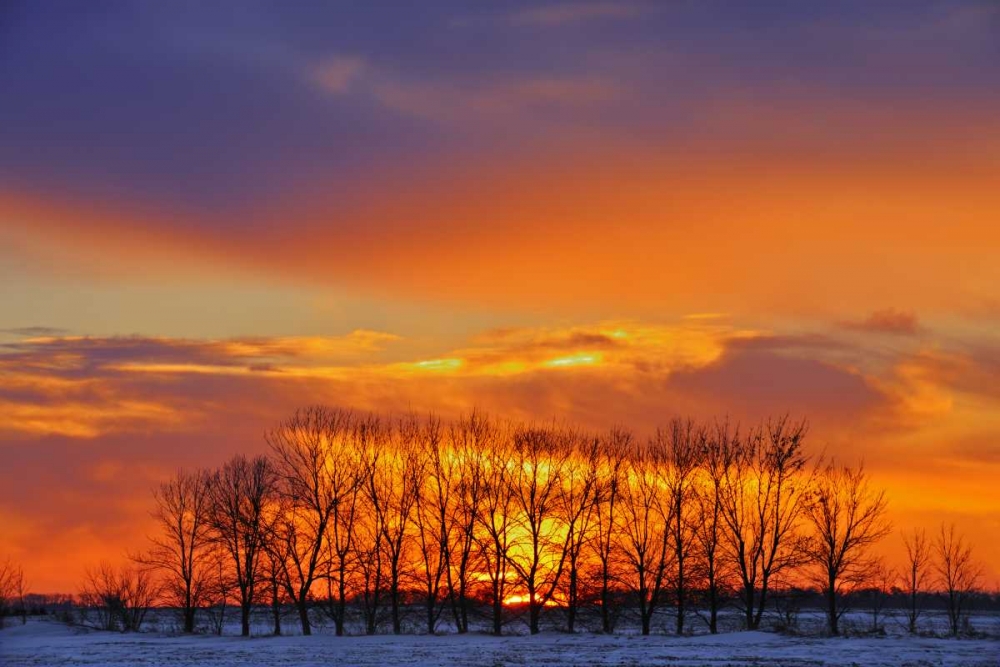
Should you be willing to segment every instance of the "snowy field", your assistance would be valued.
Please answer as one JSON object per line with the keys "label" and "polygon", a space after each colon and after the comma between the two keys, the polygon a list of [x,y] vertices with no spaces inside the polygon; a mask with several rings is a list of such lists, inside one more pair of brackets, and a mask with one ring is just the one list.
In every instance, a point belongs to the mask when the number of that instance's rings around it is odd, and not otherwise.
{"label": "snowy field", "polygon": [[205,636],[174,636],[156,633],[122,634],[83,630],[48,621],[32,620],[25,627],[15,623],[0,632],[0,663],[3,667],[89,665],[164,667],[206,665],[372,665],[549,665],[788,665],[849,665],[868,666],[937,665],[1000,666],[1000,641],[993,639],[953,639],[891,636],[874,638],[842,638],[796,637],[764,632],[744,632],[689,637],[579,634],[574,636],[552,632],[534,636],[507,636],[498,638],[482,634],[433,636],[355,636],[339,638],[329,635],[244,638]]}

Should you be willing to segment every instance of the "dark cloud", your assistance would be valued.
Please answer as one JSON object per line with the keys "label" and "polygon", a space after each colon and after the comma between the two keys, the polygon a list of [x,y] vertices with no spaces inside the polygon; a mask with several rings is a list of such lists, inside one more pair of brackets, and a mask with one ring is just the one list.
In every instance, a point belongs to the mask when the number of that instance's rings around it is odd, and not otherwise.
{"label": "dark cloud", "polygon": [[899,335],[916,335],[921,329],[916,313],[889,308],[873,312],[867,318],[857,321],[849,321],[841,323],[842,328],[858,331]]}
{"label": "dark cloud", "polygon": [[790,413],[803,416],[813,415],[825,421],[832,417],[857,419],[888,404],[886,397],[870,385],[862,375],[812,358],[791,355],[770,350],[744,346],[731,349],[715,363],[707,367],[682,371],[670,376],[668,383],[672,389],[695,400],[718,406],[724,411],[734,411],[760,419],[771,414]]}

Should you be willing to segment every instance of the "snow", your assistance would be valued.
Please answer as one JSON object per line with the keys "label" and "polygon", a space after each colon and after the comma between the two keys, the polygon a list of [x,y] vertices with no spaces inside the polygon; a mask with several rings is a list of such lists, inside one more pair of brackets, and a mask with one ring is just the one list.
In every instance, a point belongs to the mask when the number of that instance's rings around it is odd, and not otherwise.
{"label": "snow", "polygon": [[191,665],[388,665],[505,665],[781,665],[786,666],[841,665],[877,666],[926,665],[1000,666],[1000,641],[993,639],[956,639],[911,637],[845,638],[801,637],[764,632],[741,632],[691,637],[544,633],[540,635],[494,637],[482,634],[431,636],[422,635],[337,637],[329,635],[243,638],[228,636],[173,636],[155,633],[123,634],[79,630],[52,621],[32,620],[26,625],[11,625],[0,632],[0,663],[3,667],[102,665],[186,666]]}

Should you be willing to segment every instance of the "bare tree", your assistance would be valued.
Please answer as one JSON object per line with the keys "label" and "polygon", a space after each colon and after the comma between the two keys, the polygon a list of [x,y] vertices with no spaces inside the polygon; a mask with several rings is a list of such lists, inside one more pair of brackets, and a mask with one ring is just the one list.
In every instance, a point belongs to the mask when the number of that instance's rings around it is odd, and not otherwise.
{"label": "bare tree", "polygon": [[450,456],[439,461],[435,474],[441,478],[441,486],[446,485],[445,479],[455,486],[448,512],[448,551],[446,557],[448,564],[446,571],[450,601],[458,633],[463,634],[469,631],[470,595],[477,569],[476,532],[478,527],[482,501],[485,493],[484,456],[496,447],[497,430],[486,416],[473,411],[467,418],[463,418],[449,428]]}
{"label": "bare tree", "polygon": [[831,462],[813,480],[813,487],[805,504],[805,513],[813,529],[813,535],[808,544],[809,555],[818,570],[817,580],[825,596],[828,629],[831,635],[840,634],[839,621],[843,611],[843,596],[870,580],[877,562],[869,556],[868,550],[892,530],[886,518],[887,502],[884,491],[872,489],[863,467],[838,466]]}
{"label": "bare tree", "polygon": [[385,551],[382,545],[383,538],[374,512],[366,501],[359,515],[354,541],[356,575],[358,579],[358,597],[360,601],[365,624],[365,633],[372,636],[377,632],[384,602],[386,573],[384,561]]}
{"label": "bare tree", "polygon": [[719,612],[725,602],[730,588],[729,581],[732,569],[723,556],[722,543],[724,526],[722,512],[722,486],[740,444],[739,429],[731,427],[728,421],[717,422],[709,436],[705,438],[700,462],[705,480],[696,493],[699,506],[699,520],[694,531],[703,578],[708,617],[706,621],[711,634],[717,634]]}
{"label": "bare tree", "polygon": [[601,443],[600,439],[573,433],[565,444],[571,451],[564,467],[563,478],[559,491],[559,509],[566,535],[563,547],[567,578],[564,604],[567,614],[567,631],[573,634],[580,603],[580,580],[586,546],[593,537],[593,520],[595,512],[595,492],[598,481],[598,466]]}
{"label": "bare tree", "polygon": [[882,622],[884,611],[893,593],[893,582],[899,577],[883,560],[877,558],[870,570],[868,580],[864,588],[864,592],[871,621],[870,632],[875,633],[884,633],[884,628]]}
{"label": "bare tree", "polygon": [[905,568],[902,573],[902,586],[907,598],[907,627],[910,634],[916,634],[918,621],[922,611],[923,598],[927,590],[927,579],[932,557],[931,550],[931,545],[924,530],[915,528],[910,534],[903,533],[902,537],[906,552]]}
{"label": "bare tree", "polygon": [[0,563],[0,628],[3,627],[6,616],[11,615],[18,610],[22,611],[22,622],[27,621],[24,613],[24,597],[25,581],[22,567],[9,560]]}
{"label": "bare tree", "polygon": [[362,492],[358,499],[360,506],[355,509],[354,528],[352,539],[358,592],[364,618],[366,635],[376,634],[384,597],[385,565],[384,533],[381,522],[387,511],[382,507],[381,485],[386,484],[384,472],[379,472],[391,443],[386,423],[376,415],[368,415],[356,428],[356,438],[363,456],[362,469]]}
{"label": "bare tree", "polygon": [[642,635],[650,634],[653,614],[663,604],[667,571],[671,564],[670,532],[668,527],[673,520],[670,503],[664,491],[662,463],[665,457],[657,448],[660,443],[654,440],[632,454],[626,474],[621,484],[621,510],[618,528],[621,532],[622,551],[627,569],[621,575],[623,582],[635,598],[639,609]]}
{"label": "bare tree", "polygon": [[276,498],[276,476],[272,465],[266,457],[247,458],[243,455],[237,455],[215,472],[210,483],[212,507],[211,520],[216,538],[232,563],[235,583],[240,597],[242,636],[250,636],[250,613],[255,602],[263,555],[270,530],[269,523]]}
{"label": "bare tree", "polygon": [[772,579],[784,571],[800,565],[805,559],[804,544],[797,531],[808,481],[801,478],[807,459],[802,449],[807,428],[804,422],[793,423],[786,417],[770,420],[763,426],[747,433],[725,471],[720,497],[721,513],[726,527],[724,542],[740,579],[741,587],[740,599],[747,629],[757,629],[766,608],[767,595]]}
{"label": "bare tree", "polygon": [[264,543],[264,551],[261,556],[262,562],[262,580],[265,584],[267,598],[270,604],[273,624],[273,635],[278,636],[282,635],[282,625],[281,621],[283,604],[286,600],[284,586],[284,572],[287,568],[287,557],[269,540]]}
{"label": "bare tree", "polygon": [[232,575],[226,565],[227,555],[216,541],[211,548],[207,566],[206,582],[204,588],[206,600],[206,612],[209,618],[211,631],[215,634],[221,636],[225,625],[227,609],[235,588]]}
{"label": "bare tree", "polygon": [[333,507],[327,526],[325,579],[327,584],[326,610],[334,621],[336,636],[344,636],[350,577],[356,565],[358,519],[362,512],[359,506],[366,494],[366,484],[370,474],[371,418],[354,420],[347,435],[348,439],[340,453],[341,465],[347,464],[352,467],[351,477],[353,481],[346,493]]}
{"label": "bare tree", "polygon": [[572,450],[558,441],[566,435],[553,429],[523,427],[515,431],[510,483],[513,491],[515,520],[518,528],[509,556],[510,564],[526,593],[530,634],[538,634],[541,610],[552,598],[558,586],[565,562],[566,550],[564,546],[566,532],[557,515],[563,471]]}
{"label": "bare tree", "polygon": [[438,620],[444,609],[444,597],[442,593],[450,560],[450,528],[449,511],[453,503],[454,477],[449,454],[446,450],[440,420],[430,415],[422,427],[421,463],[406,473],[415,476],[413,482],[417,495],[414,514],[414,521],[422,567],[418,573],[424,596],[426,629],[429,634],[434,634]]}
{"label": "bare tree", "polygon": [[509,427],[505,425],[503,435],[499,435],[493,439],[494,446],[485,452],[482,461],[482,496],[478,509],[477,518],[482,530],[475,532],[478,546],[490,585],[490,599],[492,611],[492,630],[494,635],[501,636],[503,623],[503,607],[506,596],[508,573],[512,543],[512,526],[515,501],[512,477],[514,473],[511,461],[513,455],[511,441],[507,434]]}
{"label": "bare tree", "polygon": [[212,546],[211,507],[209,483],[210,475],[204,471],[189,472],[181,470],[154,490],[154,508],[152,515],[161,532],[151,539],[152,545],[147,553],[138,557],[139,562],[152,567],[164,574],[163,589],[167,602],[180,608],[182,617],[182,632],[194,633],[196,612],[206,601]]}
{"label": "bare tree", "polygon": [[594,538],[593,543],[598,562],[597,574],[602,631],[609,634],[614,630],[615,613],[612,588],[614,583],[619,540],[618,533],[622,485],[627,483],[628,462],[633,446],[632,434],[625,429],[617,427],[611,430],[601,442],[598,466],[598,481],[594,491]]}
{"label": "bare tree", "polygon": [[972,548],[957,531],[954,524],[946,526],[942,524],[934,546],[936,558],[935,566],[939,579],[939,584],[944,591],[951,635],[958,635],[967,616],[967,605],[970,597],[977,587],[982,574],[981,568],[973,559]]}
{"label": "bare tree", "polygon": [[358,481],[344,442],[352,431],[352,417],[349,412],[317,406],[300,411],[265,437],[271,449],[279,490],[283,498],[282,511],[275,524],[275,561],[282,585],[297,608],[303,635],[311,635],[308,604],[313,585],[324,569],[325,544],[331,519],[338,507],[352,492]]}
{"label": "bare tree", "polygon": [[140,630],[147,614],[157,598],[158,590],[153,581],[150,570],[127,566],[116,568],[105,562],[95,569],[88,570],[80,598],[85,608],[96,613],[96,624],[99,629],[111,631],[136,632]]}
{"label": "bare tree", "polygon": [[[334,622],[336,636],[344,636],[349,592],[349,578],[356,560],[357,538],[357,520],[360,513],[359,503],[364,491],[360,485],[355,485],[344,499],[336,505],[328,526],[327,555],[325,561],[327,568],[325,578],[327,584],[326,611]],[[362,460],[355,460],[357,479],[362,480],[367,479],[367,474],[364,470]]]}
{"label": "bare tree", "polygon": [[418,496],[418,484],[423,477],[420,450],[420,424],[413,415],[402,419],[388,432],[389,444],[378,458],[369,477],[369,495],[384,553],[393,634],[402,633],[402,587],[412,540],[411,520]]}
{"label": "bare tree", "polygon": [[697,427],[693,421],[674,418],[665,430],[659,428],[656,434],[657,449],[665,459],[659,463],[665,482],[665,488],[668,496],[670,524],[668,528],[673,556],[673,590],[676,607],[676,631],[677,635],[683,634],[690,572],[689,558],[692,554],[698,520],[698,506],[695,496],[695,477],[706,438],[704,429]]}

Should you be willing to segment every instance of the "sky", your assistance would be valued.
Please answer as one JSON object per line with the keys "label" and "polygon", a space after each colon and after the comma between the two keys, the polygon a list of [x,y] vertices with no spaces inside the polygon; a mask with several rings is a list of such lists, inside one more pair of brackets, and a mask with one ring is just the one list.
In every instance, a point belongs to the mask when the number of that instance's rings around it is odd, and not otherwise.
{"label": "sky", "polygon": [[389,3],[14,2],[0,4],[0,554],[22,562],[36,591],[74,591],[86,566],[142,548],[149,529],[150,488],[180,467],[215,466],[236,452],[264,452],[263,431],[298,407],[318,403],[377,410],[434,410],[451,417],[476,407],[517,420],[562,419],[598,430],[625,422],[642,436],[677,414],[747,423],[786,413],[810,421],[810,452],[864,465],[889,496],[894,533],[883,550],[899,556],[901,531],[953,522],[971,538],[992,586],[1000,580],[1000,166],[1000,5],[995,2],[691,2]]}

